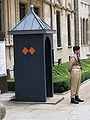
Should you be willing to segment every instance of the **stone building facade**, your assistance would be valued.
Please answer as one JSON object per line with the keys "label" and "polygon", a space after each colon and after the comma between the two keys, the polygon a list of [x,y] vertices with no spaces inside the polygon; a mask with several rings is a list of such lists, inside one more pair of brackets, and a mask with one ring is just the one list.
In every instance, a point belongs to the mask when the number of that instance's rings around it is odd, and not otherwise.
{"label": "stone building facade", "polygon": [[81,47],[81,58],[87,58],[87,55],[90,54],[90,0],[80,0],[79,3],[79,38],[80,42],[79,40],[80,43],[79,43]]}
{"label": "stone building facade", "polygon": [[[54,59],[54,63],[57,64],[69,61],[69,57],[72,53],[72,46],[76,45],[75,44],[75,0],[0,0],[0,30],[5,32],[6,36],[6,46],[7,64],[7,68],[10,69],[10,72],[12,76],[13,70],[14,60],[13,62],[14,57],[13,52],[13,37],[10,35],[8,35],[8,31],[9,31],[30,11],[30,5],[33,4],[34,6],[34,11],[45,21],[50,25],[52,29],[56,30],[56,34],[53,35],[53,43]],[[85,17],[85,23],[87,23],[88,15],[88,10],[87,6],[89,6],[90,5],[87,1],[83,0],[79,0],[79,9],[80,7],[79,13],[81,17],[80,16],[80,20],[82,19],[83,22],[83,14],[85,14],[84,19]],[[89,50],[89,39],[88,41],[88,45],[86,44],[87,42],[86,40],[85,44],[83,48],[83,44],[81,44],[81,35],[84,33],[80,33],[80,44],[82,47],[82,52],[84,51],[88,52]],[[81,28],[81,24],[79,24],[79,31]],[[87,8],[87,12],[86,14],[84,13]],[[84,10],[83,9],[81,4],[83,4]],[[85,2],[81,2],[81,1],[85,1]],[[80,11],[83,10],[83,12]]]}

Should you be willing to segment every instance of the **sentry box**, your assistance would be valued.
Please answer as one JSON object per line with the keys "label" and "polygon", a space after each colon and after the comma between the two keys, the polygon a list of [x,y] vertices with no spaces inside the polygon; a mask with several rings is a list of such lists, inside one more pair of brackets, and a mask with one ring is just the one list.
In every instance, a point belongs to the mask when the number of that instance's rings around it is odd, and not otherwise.
{"label": "sentry box", "polygon": [[22,21],[21,21],[8,33],[13,35],[14,43],[14,62],[15,66],[14,70],[15,74],[15,97],[16,101],[39,102],[45,102],[47,97],[53,97],[53,90],[52,71],[52,37],[54,30],[53,32],[47,23],[46,23],[40,18],[36,15],[33,9],[33,7],[31,7],[31,12],[22,19]]}

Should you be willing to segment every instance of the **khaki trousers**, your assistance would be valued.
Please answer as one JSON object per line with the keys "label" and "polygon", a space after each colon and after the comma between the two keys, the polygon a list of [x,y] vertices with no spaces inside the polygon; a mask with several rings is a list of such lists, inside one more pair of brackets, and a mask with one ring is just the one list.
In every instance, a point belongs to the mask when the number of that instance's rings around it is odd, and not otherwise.
{"label": "khaki trousers", "polygon": [[81,79],[81,69],[72,69],[71,74],[71,98],[76,96],[77,95],[78,95],[79,88]]}

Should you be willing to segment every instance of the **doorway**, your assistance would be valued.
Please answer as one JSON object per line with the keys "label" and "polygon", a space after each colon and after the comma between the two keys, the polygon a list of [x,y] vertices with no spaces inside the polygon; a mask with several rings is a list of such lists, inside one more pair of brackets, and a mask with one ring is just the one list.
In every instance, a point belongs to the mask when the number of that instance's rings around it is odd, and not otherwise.
{"label": "doorway", "polygon": [[45,64],[46,70],[46,89],[47,97],[52,97],[53,95],[53,89],[52,76],[52,51],[50,39],[47,37],[45,41],[45,62],[46,66]]}

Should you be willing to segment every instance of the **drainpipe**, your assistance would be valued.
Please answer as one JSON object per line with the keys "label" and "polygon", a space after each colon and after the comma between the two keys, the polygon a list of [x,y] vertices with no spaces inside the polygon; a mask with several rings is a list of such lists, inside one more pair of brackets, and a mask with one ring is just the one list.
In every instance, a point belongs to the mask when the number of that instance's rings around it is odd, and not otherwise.
{"label": "drainpipe", "polygon": [[74,0],[74,7],[75,13],[74,17],[75,19],[75,45],[78,46],[79,44],[79,1],[78,0]]}
{"label": "drainpipe", "polygon": [[53,28],[53,23],[52,12],[52,0],[50,0],[50,11],[51,23],[51,31]]}
{"label": "drainpipe", "polygon": [[[53,1],[54,0],[50,0],[50,11],[51,23],[50,21],[51,25],[51,30],[53,30],[53,16],[52,13],[53,15],[52,10],[53,5],[52,7]],[[54,54],[53,41],[53,35],[52,37],[52,64],[54,67]]]}

